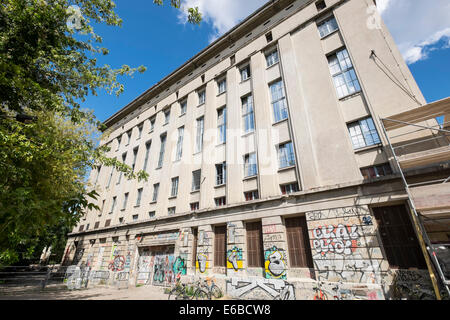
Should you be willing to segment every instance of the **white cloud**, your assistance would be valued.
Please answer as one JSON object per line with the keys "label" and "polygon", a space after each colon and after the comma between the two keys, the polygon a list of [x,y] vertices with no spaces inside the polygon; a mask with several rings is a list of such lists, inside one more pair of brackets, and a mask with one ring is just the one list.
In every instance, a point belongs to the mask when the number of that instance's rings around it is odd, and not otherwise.
{"label": "white cloud", "polygon": [[[395,40],[403,56],[408,64],[412,64],[418,61],[426,59],[430,51],[450,47],[450,0],[377,0],[378,9]],[[443,40],[443,45],[440,44]]]}
{"label": "white cloud", "polygon": [[[182,4],[186,7],[198,7],[203,16],[204,21],[212,25],[214,32],[210,36],[210,43],[228,31],[241,21],[266,3],[268,0],[185,0]],[[182,22],[186,22],[186,10],[183,10],[179,17]]]}

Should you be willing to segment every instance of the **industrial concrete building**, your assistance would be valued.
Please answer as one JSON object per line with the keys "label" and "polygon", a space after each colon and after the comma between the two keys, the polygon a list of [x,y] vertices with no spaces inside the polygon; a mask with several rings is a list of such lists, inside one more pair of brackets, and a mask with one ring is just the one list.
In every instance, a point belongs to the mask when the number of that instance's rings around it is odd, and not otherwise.
{"label": "industrial concrete building", "polygon": [[[385,135],[382,120],[396,114],[420,109],[426,102],[386,27],[377,13],[374,0],[279,0],[269,2],[190,60],[105,121],[108,128],[100,144],[110,146],[109,154],[138,170],[149,172],[149,181],[128,180],[111,167],[100,167],[92,172],[89,182],[100,195],[98,205],[102,210],[88,212],[69,236],[63,263],[91,268],[91,284],[170,286],[180,273],[184,282],[196,277],[212,277],[227,295],[240,298],[353,299],[385,299],[413,294],[418,283],[422,295],[434,295],[426,262],[410,216],[409,197]],[[437,167],[415,170],[417,182],[428,174],[443,175],[450,169],[441,163]],[[449,230],[440,228],[434,235],[438,243],[449,244]],[[416,139],[434,135],[430,129],[413,134]],[[443,137],[430,143],[448,147],[448,140]],[[426,125],[437,126],[436,119],[428,119]]]}

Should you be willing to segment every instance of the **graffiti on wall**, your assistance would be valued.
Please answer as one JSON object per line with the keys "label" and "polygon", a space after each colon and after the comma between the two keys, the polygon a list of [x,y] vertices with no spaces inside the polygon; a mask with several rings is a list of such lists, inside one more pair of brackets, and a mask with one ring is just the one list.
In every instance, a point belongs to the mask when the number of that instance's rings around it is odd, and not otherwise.
{"label": "graffiti on wall", "polygon": [[187,272],[186,257],[185,255],[181,256],[177,256],[173,265],[173,271],[175,275],[181,274],[182,275],[186,275]]}
{"label": "graffiti on wall", "polygon": [[228,295],[235,298],[262,299],[287,300],[295,300],[295,293],[294,286],[286,281],[279,279],[241,278],[231,278],[231,280],[227,280],[226,286]]}
{"label": "graffiti on wall", "polygon": [[228,243],[235,243],[235,238],[236,232],[235,234],[236,227],[235,225],[229,222],[228,224],[227,222],[228,238]]}
{"label": "graffiti on wall", "polygon": [[82,246],[80,245],[78,245],[78,246],[75,253],[74,259],[72,263],[73,265],[77,265],[80,264],[84,254],[85,249],[80,247]]}
{"label": "graffiti on wall", "polygon": [[114,272],[121,271],[125,270],[124,269],[125,263],[125,259],[123,256],[117,255],[119,256],[115,256],[113,260],[110,263],[108,267],[108,269]]}
{"label": "graffiti on wall", "polygon": [[80,289],[86,287],[87,287],[89,281],[90,269],[89,267],[80,267],[76,265],[72,265],[67,268],[64,278],[64,282],[69,290]]}
{"label": "graffiti on wall", "polygon": [[205,273],[209,266],[208,263],[208,258],[206,254],[207,253],[198,253],[197,256],[196,268],[202,273]]}
{"label": "graffiti on wall", "polygon": [[105,248],[106,247],[100,247],[98,253],[96,262],[94,266],[95,267],[101,270],[103,269],[103,256]]}
{"label": "graffiti on wall", "polygon": [[227,251],[227,268],[229,269],[233,269],[237,271],[243,268],[243,253],[242,249],[235,246]]}
{"label": "graffiti on wall", "polygon": [[286,279],[287,266],[287,262],[286,255],[284,249],[281,249],[275,246],[272,247],[264,251],[265,269],[265,278],[270,279]]}
{"label": "graffiti on wall", "polygon": [[137,272],[137,284],[145,285],[149,283],[149,281],[151,278],[152,269],[153,265],[153,257],[149,255],[149,252],[143,252],[143,255],[140,256],[138,261]]}
{"label": "graffiti on wall", "polygon": [[345,207],[326,210],[308,212],[306,215],[309,221],[314,221],[330,219],[338,219],[342,221],[348,221],[351,219],[360,219],[361,225],[352,224],[347,222],[336,224],[323,222],[323,225],[316,226],[312,231],[312,248],[315,252],[313,258],[315,267],[320,279],[332,281],[350,281],[375,284],[381,282],[380,267],[381,260],[364,258],[362,254],[366,248],[362,249],[361,241],[370,242],[370,237],[362,239],[362,234],[370,232],[368,228],[372,228],[373,224],[372,218],[368,209],[361,207]]}
{"label": "graffiti on wall", "polygon": [[344,255],[332,253],[325,256],[320,253],[313,256],[313,258],[315,267],[318,273],[319,279],[326,280],[330,280],[354,281],[362,283],[369,283],[371,284],[380,283],[381,279],[380,274],[380,262],[377,260],[372,260],[364,259],[360,254]]}
{"label": "graffiti on wall", "polygon": [[370,211],[366,208],[360,207],[343,207],[341,208],[337,208],[315,211],[307,212],[306,215],[308,221],[313,221],[329,219],[341,219],[347,221],[352,217],[360,215],[370,215]]}
{"label": "graffiti on wall", "polygon": [[433,287],[430,279],[428,274],[424,271],[397,270],[394,275],[389,291],[391,298],[396,299],[419,300],[434,300],[436,299]]}
{"label": "graffiti on wall", "polygon": [[325,255],[329,252],[340,254],[349,255],[356,250],[358,244],[358,240],[360,236],[358,232],[358,226],[354,225],[350,226],[340,224],[337,226],[332,225],[316,227],[313,231],[313,246],[315,250],[323,255]]}

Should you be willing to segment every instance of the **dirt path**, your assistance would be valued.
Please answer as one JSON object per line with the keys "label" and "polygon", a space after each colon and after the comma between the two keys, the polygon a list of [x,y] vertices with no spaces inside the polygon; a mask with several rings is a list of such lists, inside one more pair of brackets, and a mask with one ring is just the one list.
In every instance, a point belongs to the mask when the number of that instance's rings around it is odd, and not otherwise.
{"label": "dirt path", "polygon": [[58,284],[56,285],[50,285],[43,290],[42,291],[35,287],[27,286],[18,286],[12,287],[0,285],[0,300],[166,300],[167,296],[164,292],[163,288],[151,286],[143,287],[131,287],[127,289],[122,289],[103,287],[96,287],[87,289],[75,290],[68,290],[64,284]]}

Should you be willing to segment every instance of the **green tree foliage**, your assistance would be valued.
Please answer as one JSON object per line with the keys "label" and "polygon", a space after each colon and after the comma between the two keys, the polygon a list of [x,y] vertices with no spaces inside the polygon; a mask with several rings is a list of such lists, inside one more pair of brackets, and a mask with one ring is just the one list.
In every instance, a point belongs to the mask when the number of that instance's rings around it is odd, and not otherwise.
{"label": "green tree foliage", "polygon": [[[44,245],[60,246],[62,235],[75,226],[86,210],[98,209],[92,202],[98,195],[84,182],[89,171],[99,165],[112,166],[130,179],[147,179],[148,175],[144,172],[133,172],[130,167],[106,156],[107,147],[100,147],[93,137],[98,136],[101,123],[89,112],[81,109],[80,105],[89,94],[96,95],[100,89],[118,95],[125,89],[118,78],[146,71],[145,67],[130,68],[127,64],[115,70],[110,65],[98,65],[96,56],[108,54],[108,50],[101,46],[102,38],[93,31],[92,23],[102,23],[112,26],[121,26],[122,21],[114,11],[115,5],[111,0],[2,0],[0,4],[0,264],[10,264],[31,255],[39,255]],[[197,8],[188,8],[188,21],[195,24],[202,20]],[[176,8],[182,7],[182,2],[171,0],[170,5]],[[153,0],[155,4],[162,5],[162,1]]]}

